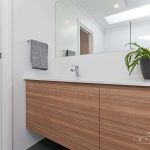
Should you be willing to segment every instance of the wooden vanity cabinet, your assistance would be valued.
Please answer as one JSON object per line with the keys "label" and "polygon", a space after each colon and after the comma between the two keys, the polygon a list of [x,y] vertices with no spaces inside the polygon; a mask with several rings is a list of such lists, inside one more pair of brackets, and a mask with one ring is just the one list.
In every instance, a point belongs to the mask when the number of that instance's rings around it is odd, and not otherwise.
{"label": "wooden vanity cabinet", "polygon": [[63,145],[72,150],[150,150],[150,88],[143,87],[127,86],[117,86],[85,84],[73,83],[50,82],[40,81],[27,81],[27,128],[28,128],[58,143]]}
{"label": "wooden vanity cabinet", "polygon": [[100,150],[150,150],[150,134],[147,133],[150,132],[150,89],[148,88],[132,87],[122,86],[124,87],[118,86],[107,86],[105,87],[101,87],[100,90]]}
{"label": "wooden vanity cabinet", "polygon": [[28,81],[26,82],[27,104],[27,128],[28,128],[38,133],[43,136],[48,138],[72,150],[99,150],[99,88],[97,87],[85,84],[62,83],[60,82]]}

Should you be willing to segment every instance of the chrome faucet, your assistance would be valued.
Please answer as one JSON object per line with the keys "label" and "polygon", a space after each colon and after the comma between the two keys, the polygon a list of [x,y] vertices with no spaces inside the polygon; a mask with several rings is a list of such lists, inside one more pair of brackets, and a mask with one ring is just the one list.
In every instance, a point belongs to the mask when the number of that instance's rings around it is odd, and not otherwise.
{"label": "chrome faucet", "polygon": [[79,66],[72,65],[73,69],[72,67],[71,72],[75,72],[76,76],[77,79],[79,76]]}

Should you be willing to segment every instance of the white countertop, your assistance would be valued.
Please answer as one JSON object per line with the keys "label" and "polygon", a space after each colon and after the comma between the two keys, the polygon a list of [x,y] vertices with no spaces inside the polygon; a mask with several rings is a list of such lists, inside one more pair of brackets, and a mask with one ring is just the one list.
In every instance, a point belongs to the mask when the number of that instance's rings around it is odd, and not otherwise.
{"label": "white countertop", "polygon": [[46,78],[42,77],[44,78],[39,77],[41,78],[37,77],[24,77],[24,80],[29,80],[44,81],[50,81],[63,82],[78,83],[83,83],[98,84],[114,85],[122,85],[135,86],[139,86],[150,87],[150,80],[143,80],[145,79],[139,80],[141,79],[137,80],[115,80],[111,79],[113,80],[99,79],[84,79],[80,78],[76,79],[60,78],[48,78],[44,77]]}

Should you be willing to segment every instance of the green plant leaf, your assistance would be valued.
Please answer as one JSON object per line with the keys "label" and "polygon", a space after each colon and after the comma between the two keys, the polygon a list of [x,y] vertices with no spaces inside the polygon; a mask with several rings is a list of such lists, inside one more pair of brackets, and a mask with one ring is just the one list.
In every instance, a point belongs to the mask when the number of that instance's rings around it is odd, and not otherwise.
{"label": "green plant leaf", "polygon": [[131,45],[135,46],[139,48],[140,48],[142,47],[135,42],[134,43],[132,42],[128,43],[127,42],[126,46]]}
{"label": "green plant leaf", "polygon": [[136,66],[139,62],[141,59],[142,58],[137,58],[132,64],[131,63],[129,68],[132,68],[128,71],[130,71],[129,74],[130,76]]}

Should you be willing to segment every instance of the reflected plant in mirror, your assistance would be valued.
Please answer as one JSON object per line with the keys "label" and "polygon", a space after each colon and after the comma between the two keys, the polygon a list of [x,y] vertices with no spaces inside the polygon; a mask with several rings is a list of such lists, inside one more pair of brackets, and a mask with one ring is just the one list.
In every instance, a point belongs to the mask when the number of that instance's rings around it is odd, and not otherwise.
{"label": "reflected plant in mirror", "polygon": [[104,0],[56,0],[56,57],[58,58],[63,57],[76,56],[88,54],[93,54],[105,52],[126,50],[130,50],[130,45],[124,47],[125,44],[133,41],[137,41],[137,43],[145,47],[149,48],[150,46],[150,1],[148,0]]}

